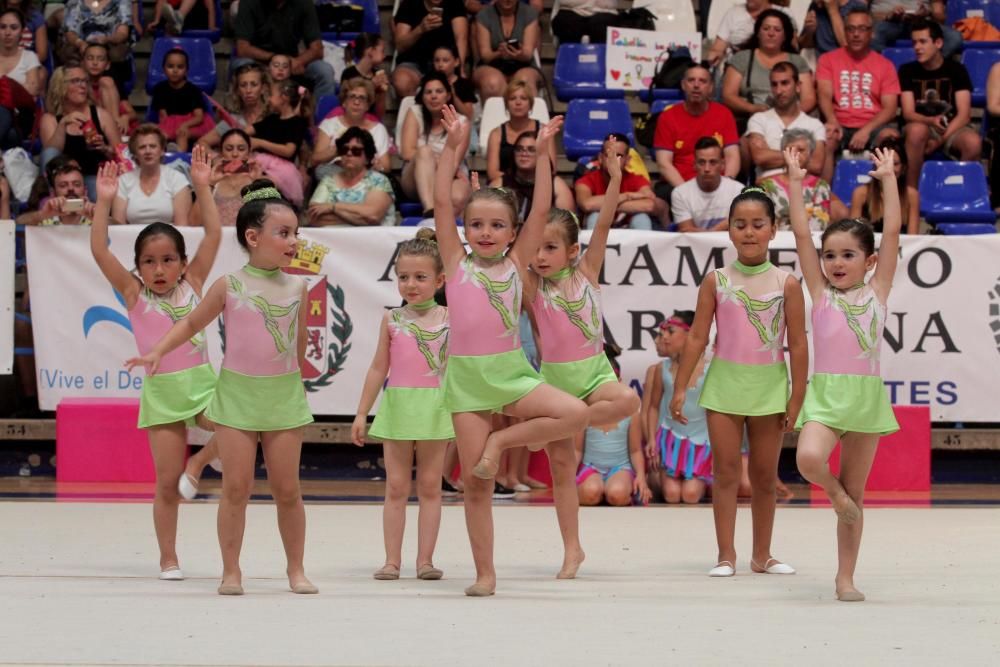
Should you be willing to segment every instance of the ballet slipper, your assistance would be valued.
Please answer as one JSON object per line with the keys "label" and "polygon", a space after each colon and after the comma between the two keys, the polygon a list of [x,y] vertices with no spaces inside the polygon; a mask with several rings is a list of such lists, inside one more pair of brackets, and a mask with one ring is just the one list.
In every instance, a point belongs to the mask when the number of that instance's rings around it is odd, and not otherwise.
{"label": "ballet slipper", "polygon": [[375,572],[373,576],[375,580],[398,580],[400,576],[400,570],[396,565],[386,564]]}
{"label": "ballet slipper", "polygon": [[289,586],[291,591],[296,594],[318,594],[319,592],[317,587],[309,581],[301,581]]}
{"label": "ballet slipper", "polygon": [[735,569],[733,563],[729,561],[721,561],[709,571],[708,576],[713,577],[731,577],[735,575]]}
{"label": "ballet slipper", "polygon": [[499,459],[494,460],[484,455],[474,467],[472,471],[474,476],[480,479],[489,480],[495,478],[499,471],[500,464]]}
{"label": "ballet slipper", "polygon": [[836,596],[838,601],[849,602],[858,602],[865,601],[865,595],[861,592],[855,589],[849,589],[851,590],[837,591]]}
{"label": "ballet slipper", "polygon": [[752,559],[750,560],[752,572],[759,573],[787,575],[791,575],[797,573],[793,567],[774,558],[769,558],[762,567]]}
{"label": "ballet slipper", "polygon": [[171,566],[161,571],[159,575],[159,580],[170,581],[180,581],[184,579],[184,575],[181,569],[177,565]]}
{"label": "ballet slipper", "polygon": [[495,589],[480,583],[476,583],[464,589],[465,595],[472,597],[487,597],[495,594]]}
{"label": "ballet slipper", "polygon": [[417,578],[423,580],[440,580],[443,576],[443,571],[428,563],[418,567],[417,572]]}
{"label": "ballet slipper", "polygon": [[178,483],[178,492],[185,500],[192,500],[196,497],[198,490],[198,480],[186,472],[180,476]]}
{"label": "ballet slipper", "polygon": [[831,503],[840,521],[847,525],[853,525],[861,516],[861,511],[853,499],[845,492],[843,494],[839,494],[835,497],[831,495]]}
{"label": "ballet slipper", "polygon": [[241,584],[220,584],[217,591],[219,595],[230,596],[240,596],[244,595],[244,590]]}
{"label": "ballet slipper", "polygon": [[522,493],[531,492],[532,488],[524,483],[518,482],[511,487],[515,492]]}

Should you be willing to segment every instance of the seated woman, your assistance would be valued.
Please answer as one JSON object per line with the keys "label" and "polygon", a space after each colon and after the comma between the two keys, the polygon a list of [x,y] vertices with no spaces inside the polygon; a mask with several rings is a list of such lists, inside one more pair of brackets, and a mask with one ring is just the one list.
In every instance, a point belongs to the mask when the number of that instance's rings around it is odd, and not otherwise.
{"label": "seated woman", "polygon": [[375,156],[375,144],[371,135],[361,127],[349,127],[335,141],[338,160],[333,173],[323,178],[313,195],[308,210],[310,224],[314,226],[391,226],[396,224],[393,189],[386,175],[370,169]]}
{"label": "seated woman", "polygon": [[767,0],[747,0],[746,4],[739,4],[732,7],[724,14],[717,29],[715,38],[706,58],[713,68],[742,47],[754,33],[754,25],[756,20],[763,11],[773,8],[778,10],[787,12],[786,8],[782,7]]}
{"label": "seated woman", "polygon": [[[906,153],[898,140],[888,139],[879,143],[878,148],[892,150],[894,154],[894,168],[900,195],[902,218],[906,234],[920,234],[919,194],[917,188],[906,185],[908,165]],[[868,183],[857,186],[852,193],[850,212],[850,217],[859,217],[870,221],[874,229],[879,234],[882,230],[883,216],[881,183],[874,178]]]}
{"label": "seated woman", "polygon": [[20,46],[24,22],[21,12],[15,9],[5,9],[0,14],[0,77],[8,77],[4,84],[11,85],[10,98],[17,101],[16,107],[0,106],[0,148],[6,149],[16,147],[29,135],[36,117],[35,99],[42,93],[42,75],[44,71],[35,53]]}
{"label": "seated woman", "polygon": [[533,90],[540,90],[544,82],[539,71],[534,65],[534,56],[540,41],[540,30],[537,10],[519,0],[496,0],[489,6],[485,7],[477,14],[474,26],[475,38],[480,60],[473,74],[473,78],[483,100],[502,95],[509,80],[523,80],[529,83]]}
{"label": "seated woman", "polygon": [[248,63],[237,68],[231,79],[225,110],[219,112],[220,118],[214,129],[200,138],[197,143],[213,148],[218,147],[222,136],[234,128],[245,129],[269,115],[269,81],[262,66],[256,63]]}
{"label": "seated woman", "polygon": [[[442,122],[442,109],[452,101],[452,91],[446,77],[439,72],[431,72],[423,78],[417,96],[420,103],[413,105],[403,123],[400,156],[404,162],[401,178],[402,191],[409,197],[419,199],[423,207],[425,217],[432,217],[434,177],[438,158],[444,148],[447,137],[447,131]],[[458,168],[452,186],[452,200],[456,210],[463,210],[470,193],[468,169],[463,162]]]}
{"label": "seated woman", "polygon": [[639,419],[630,417],[619,423],[616,428],[606,433],[599,429],[591,428],[586,429],[577,477],[577,487],[580,505],[595,506],[604,501],[613,506],[631,506],[634,496],[643,504],[648,504],[651,494],[646,479],[645,461],[641,443],[641,428]]}
{"label": "seated woman", "polygon": [[33,0],[6,0],[3,4],[6,8],[21,11],[24,21],[20,43],[22,47],[35,53],[40,62],[45,62],[49,55],[49,47],[48,32],[45,19],[41,11],[35,6],[43,3],[37,3]]}
{"label": "seated woman", "polygon": [[422,77],[432,71],[431,63],[435,49],[443,44],[455,47],[459,55],[460,70],[464,69],[469,41],[469,30],[468,13],[462,0],[401,0],[393,19],[393,34],[396,53],[396,66],[391,75],[392,84],[399,99],[415,94]]}
{"label": "seated woman", "polygon": [[135,40],[131,27],[133,22],[132,11],[132,4],[130,0],[92,0],[67,3],[61,45],[58,52],[63,63],[81,59],[88,43],[95,42],[107,44],[112,65],[112,73],[116,81],[122,82],[128,74],[127,60]]}
{"label": "seated woman", "polygon": [[[530,84],[522,80],[516,80],[507,85],[504,95],[505,105],[509,115],[509,120],[490,131],[487,146],[487,175],[490,181],[496,180],[505,171],[511,167],[513,159],[513,144],[522,133],[531,131],[537,134],[540,128],[540,122],[529,117],[534,103],[535,90]],[[556,155],[554,145],[550,151],[550,157],[555,165]]]}
{"label": "seated woman", "polygon": [[[489,185],[493,187],[503,187],[514,191],[518,197],[520,218],[525,220],[529,214],[534,191],[534,181],[536,164],[539,157],[536,150],[536,132],[530,131],[521,134],[513,144],[513,158],[509,167],[502,173],[501,177],[490,181]],[[553,206],[565,210],[572,211],[576,209],[572,191],[563,179],[553,172]]]}
{"label": "seated woman", "polygon": [[453,104],[458,112],[473,120],[476,112],[474,107],[478,102],[478,96],[474,84],[466,78],[459,68],[460,63],[458,53],[454,46],[444,45],[436,48],[434,52],[433,63],[433,70],[445,74],[453,91]]}
{"label": "seated woman", "polygon": [[[807,220],[812,230],[821,231],[832,223],[848,217],[847,207],[832,191],[829,183],[815,175],[809,173],[803,181],[803,189]],[[780,173],[762,179],[758,184],[768,195],[774,203],[777,223],[780,230],[790,230],[790,222],[787,168]],[[781,141],[782,152],[788,147],[798,150],[799,160],[804,169],[817,145],[814,135],[807,130],[797,128],[784,131]]]}
{"label": "seated woman", "polygon": [[372,82],[360,77],[356,77],[345,82],[340,89],[340,97],[343,108],[343,114],[328,117],[319,124],[315,149],[311,157],[311,165],[317,168],[317,177],[322,179],[333,167],[333,162],[338,154],[335,142],[348,128],[355,127],[365,130],[373,139],[375,147],[375,159],[371,167],[380,172],[387,172],[391,170],[391,142],[388,132],[383,124],[375,120],[367,113],[375,97],[375,91]]}
{"label": "seated woman", "polygon": [[[212,175],[213,197],[222,226],[235,226],[238,212],[242,205],[241,190],[258,178],[262,177],[263,172],[251,155],[251,139],[243,129],[234,128],[225,133],[222,138],[219,157],[214,161]],[[201,207],[197,201],[192,210],[192,225],[201,226]]]}
{"label": "seated woman", "polygon": [[112,206],[112,218],[118,223],[145,225],[155,222],[166,222],[178,226],[188,226],[192,202],[191,187],[186,177],[176,170],[163,166],[162,162],[166,146],[166,136],[156,124],[147,123],[139,126],[129,140],[129,147],[137,168],[120,176],[118,194]]}

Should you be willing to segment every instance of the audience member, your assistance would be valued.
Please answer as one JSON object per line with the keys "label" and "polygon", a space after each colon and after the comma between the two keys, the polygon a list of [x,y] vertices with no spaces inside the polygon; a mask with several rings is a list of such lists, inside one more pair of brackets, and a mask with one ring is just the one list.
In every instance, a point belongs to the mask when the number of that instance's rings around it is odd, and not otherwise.
{"label": "audience member", "polygon": [[460,69],[460,61],[456,48],[450,44],[437,47],[434,51],[433,63],[433,70],[445,74],[453,91],[453,98],[452,103],[458,111],[471,120],[475,117],[475,106],[478,101],[478,97],[475,86],[469,79],[465,78]]}
{"label": "audience member", "polygon": [[156,124],[141,124],[129,139],[129,147],[137,168],[120,176],[118,194],[112,206],[111,216],[116,222],[138,225],[147,225],[154,222],[165,222],[180,226],[188,226],[192,202],[191,188],[187,179],[179,172],[162,164],[166,146],[166,136]]}
{"label": "audience member", "polygon": [[750,161],[756,166],[756,180],[782,172],[784,163],[780,147],[784,132],[789,129],[803,129],[809,131],[817,143],[816,149],[812,152],[812,157],[806,167],[809,173],[829,179],[833,169],[833,155],[826,150],[826,129],[822,122],[804,112],[798,102],[801,85],[798,69],[790,62],[782,62],[775,65],[769,76],[772,108],[754,114],[750,117],[745,138]]}
{"label": "audience member", "polygon": [[135,38],[132,28],[132,3],[128,0],[106,0],[86,1],[66,2],[65,18],[62,27],[62,44],[58,52],[61,61],[65,64],[79,60],[83,55],[88,43],[95,42],[107,44],[112,65],[117,66],[114,70],[116,81],[122,81],[122,66],[126,67]]}
{"label": "audience member", "polygon": [[222,136],[232,129],[246,129],[270,114],[269,103],[270,94],[269,82],[264,69],[259,63],[250,62],[237,67],[230,81],[226,102],[226,109],[220,112],[220,119],[215,128],[200,138],[198,142],[210,148],[214,148],[219,145]]}
{"label": "audience member", "polygon": [[[917,188],[907,185],[907,177],[908,167],[906,153],[895,139],[888,139],[877,147],[894,150],[894,168],[899,189],[902,219],[907,234],[918,234],[920,230],[919,213],[919,196]],[[876,232],[881,232],[883,221],[881,182],[873,177],[868,183],[857,186],[853,191],[850,208],[850,216],[864,218],[870,221]]]}
{"label": "audience member", "polygon": [[870,10],[875,23],[872,41],[872,48],[880,52],[898,40],[908,37],[915,23],[933,22],[941,28],[943,44],[942,49],[945,58],[949,58],[961,49],[963,42],[962,36],[958,31],[947,25],[945,0],[871,0]]}
{"label": "audience member", "polygon": [[123,99],[116,83],[109,72],[110,66],[110,60],[108,48],[105,44],[91,43],[86,46],[83,56],[82,65],[88,76],[92,98],[114,118],[119,131],[123,135],[127,135],[138,126],[139,122],[138,116],[134,108],[127,99]]}
{"label": "audience member", "polygon": [[[610,177],[606,165],[607,159],[618,159],[622,166],[623,173],[614,226],[645,230],[653,230],[653,217],[656,213],[655,196],[648,179],[629,172],[626,168],[629,157],[630,142],[627,136],[619,133],[613,133],[606,138],[599,157],[600,168],[589,172],[576,181],[574,188],[577,205],[585,216],[585,226],[592,228],[596,221],[604,199]],[[608,156],[609,149],[614,158]]]}
{"label": "audience member", "polygon": [[541,73],[534,65],[535,52],[540,42],[540,29],[537,10],[519,0],[495,0],[492,4],[484,8],[477,14],[474,27],[476,43],[480,60],[474,72],[474,81],[482,99],[503,95],[509,80],[525,80],[537,91],[543,84]]}
{"label": "audience member", "polygon": [[88,200],[83,175],[78,164],[67,158],[58,158],[49,165],[57,165],[48,171],[49,195],[37,209],[23,213],[17,217],[16,222],[21,225],[90,225],[94,204]]}
{"label": "audience member", "polygon": [[[263,175],[263,171],[251,154],[251,138],[242,128],[232,128],[223,134],[220,143],[219,155],[214,162],[212,174],[212,192],[221,225],[234,227],[239,210],[243,205],[241,193],[242,189]],[[200,202],[196,202],[192,210],[192,225],[201,226],[202,213]]]}
{"label": "audience member", "polygon": [[389,179],[383,174],[370,168],[376,155],[375,143],[371,134],[363,128],[355,126],[347,129],[334,141],[339,159],[333,172],[322,179],[310,201],[308,212],[310,224],[314,226],[370,226],[375,225],[390,226],[396,224],[393,189]]}
{"label": "audience member", "polygon": [[385,70],[379,68],[386,62],[385,43],[381,35],[372,33],[362,33],[348,44],[344,54],[345,60],[348,65],[341,74],[340,82],[342,90],[346,82],[356,78],[361,78],[371,83],[373,91],[373,101],[368,111],[381,119],[385,113],[386,96],[389,88],[389,77]]}
{"label": "audience member", "polygon": [[392,84],[399,99],[415,94],[423,76],[432,71],[432,62],[435,50],[441,46],[453,46],[459,54],[459,71],[463,71],[467,61],[469,37],[469,24],[466,10],[461,0],[402,0],[394,17],[393,28],[396,53],[396,66],[392,74]]}
{"label": "audience member", "polygon": [[0,77],[7,77],[21,85],[31,97],[38,98],[44,90],[41,79],[44,70],[36,53],[22,46],[22,35],[25,25],[25,18],[19,9],[7,8],[0,11]]}
{"label": "audience member", "polygon": [[[810,228],[814,231],[822,231],[831,223],[847,217],[848,212],[846,206],[832,192],[829,182],[814,174],[808,174],[802,183],[806,215]],[[789,193],[789,182],[787,168],[761,179],[759,185],[768,194],[775,206],[775,219],[780,230],[790,230]],[[799,163],[803,168],[811,162],[811,156],[818,144],[814,135],[808,129],[795,128],[785,131],[781,139],[780,150],[791,148],[797,152]]]}
{"label": "audience member", "polygon": [[671,215],[677,226],[677,231],[685,232],[724,231],[728,230],[728,216],[732,200],[742,192],[743,185],[737,181],[723,175],[724,159],[722,148],[714,137],[708,136],[698,140],[695,145],[695,162],[696,176],[673,190],[671,197]]}
{"label": "audience member", "polygon": [[[530,130],[520,134],[514,142],[512,159],[507,169],[503,171],[501,177],[490,181],[491,187],[502,187],[512,190],[517,196],[519,204],[519,215],[522,220],[526,220],[530,212],[534,189],[535,170],[538,158],[536,146],[537,132]],[[576,209],[572,191],[562,178],[553,172],[553,195],[552,206],[571,211]]]}
{"label": "audience member", "polygon": [[272,113],[248,128],[255,157],[267,177],[272,180],[283,195],[296,206],[301,206],[304,200],[305,177],[299,171],[297,161],[300,153],[305,151],[310,129],[311,112],[308,100],[308,91],[290,79],[270,86],[269,106]]}
{"label": "audience member", "polygon": [[182,48],[172,48],[163,57],[163,70],[166,78],[154,86],[151,94],[150,108],[157,118],[159,126],[168,140],[175,141],[179,151],[188,152],[191,140],[196,140],[214,129],[215,124],[208,110],[208,105],[201,90],[187,79],[188,67],[188,55]]}
{"label": "audience member", "polygon": [[4,0],[2,6],[8,9],[14,9],[20,11],[24,21],[20,43],[22,47],[31,51],[38,57],[39,61],[44,62],[49,58],[49,45],[48,32],[45,19],[41,11],[37,9],[35,0]]}
{"label": "audience member", "polygon": [[[721,63],[734,52],[742,48],[754,34],[754,26],[756,20],[762,12],[771,8],[788,13],[788,8],[772,3],[768,0],[749,0],[744,4],[734,5],[724,14],[718,27],[716,35],[707,56],[708,63],[713,67]],[[793,33],[795,32],[793,23]]]}
{"label": "audience member", "polygon": [[864,9],[868,6],[866,0],[813,0],[808,10],[802,32],[800,33],[799,46],[805,48],[814,48],[817,56],[847,45],[844,23],[845,16],[853,9]]}
{"label": "audience member", "polygon": [[917,60],[901,65],[899,76],[902,85],[901,104],[904,125],[903,132],[909,168],[907,177],[908,185],[917,186],[924,157],[940,149],[950,156],[963,160],[976,161],[980,159],[982,148],[979,132],[971,126],[971,101],[972,83],[967,69],[960,63],[944,56],[942,52],[943,39],[941,26],[933,21],[913,22],[911,35]]}
{"label": "audience member", "polygon": [[156,0],[153,19],[146,27],[146,31],[153,31],[162,25],[167,35],[179,35],[185,30],[206,30],[222,24],[216,22],[215,9],[215,4],[213,0]]}
{"label": "audience member", "polygon": [[[535,90],[528,82],[516,80],[507,85],[503,95],[509,120],[490,131],[487,146],[487,176],[490,181],[496,180],[511,166],[513,158],[513,145],[519,135],[529,131],[537,134],[540,128],[540,122],[530,117],[535,97]],[[554,145],[549,156],[554,164],[556,157]]]}
{"label": "audience member", "polygon": [[607,28],[613,26],[618,18],[618,0],[560,0],[559,10],[551,19],[551,26],[554,36],[562,43],[580,43],[585,37],[591,44],[604,44],[606,40]]}
{"label": "audience member", "polygon": [[[986,90],[987,95],[986,108],[986,115],[981,122],[988,123],[988,133],[992,146],[996,147],[1000,146],[1000,61],[991,67],[988,76]],[[1000,155],[995,147],[991,154],[990,165],[991,203],[995,210],[1000,210]]]}
{"label": "audience member", "polygon": [[898,132],[891,124],[897,113],[900,87],[896,71],[891,62],[871,49],[872,17],[866,10],[856,9],[849,12],[845,20],[846,46],[820,56],[817,69],[818,102],[826,122],[828,151],[848,150],[860,153],[888,137],[898,136]]}
{"label": "audience member", "polygon": [[326,175],[339,155],[337,147],[334,142],[350,127],[357,127],[365,130],[374,141],[375,157],[370,167],[380,172],[388,172],[391,168],[391,139],[385,126],[366,113],[375,98],[375,89],[372,81],[359,77],[348,80],[342,85],[340,96],[344,113],[326,118],[318,127],[315,149],[311,157],[311,165],[321,169],[317,171],[317,177],[321,178]]}

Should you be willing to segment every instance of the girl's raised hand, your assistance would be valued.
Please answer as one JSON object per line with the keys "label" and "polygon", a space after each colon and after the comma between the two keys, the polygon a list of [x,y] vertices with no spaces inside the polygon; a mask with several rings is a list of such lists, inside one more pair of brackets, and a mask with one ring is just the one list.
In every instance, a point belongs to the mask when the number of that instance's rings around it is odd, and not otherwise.
{"label": "girl's raised hand", "polygon": [[442,123],[447,133],[447,138],[446,145],[451,147],[456,150],[469,138],[471,131],[471,126],[467,118],[463,115],[457,112],[453,105],[446,105],[442,110]]}
{"label": "girl's raised hand", "polygon": [[894,165],[895,157],[895,152],[890,149],[876,148],[872,157],[875,167],[869,174],[872,177],[884,181],[894,180],[896,178]]}
{"label": "girl's raised hand", "polygon": [[118,191],[118,166],[112,162],[106,162],[100,165],[97,176],[96,188],[98,201],[110,205],[116,196]]}
{"label": "girl's raised hand", "polygon": [[[563,116],[555,116],[546,124],[541,127],[536,142],[538,146],[547,146],[560,131],[564,120]],[[541,153],[540,149],[538,152]]]}
{"label": "girl's raised hand", "polygon": [[204,187],[209,187],[212,175],[212,169],[206,148],[200,144],[196,144],[193,149],[192,154],[191,169],[190,171],[192,184],[195,188]]}
{"label": "girl's raised hand", "polygon": [[792,147],[786,147],[783,152],[783,156],[785,161],[789,180],[794,181],[803,181],[806,175],[806,170],[800,165],[799,156],[799,149]]}
{"label": "girl's raised hand", "polygon": [[472,191],[475,192],[481,189],[480,178],[478,172],[472,171],[470,175],[470,186]]}
{"label": "girl's raised hand", "polygon": [[162,356],[154,351],[145,355],[128,359],[125,363],[126,370],[130,371],[137,366],[142,365],[145,369],[147,375],[155,375]]}

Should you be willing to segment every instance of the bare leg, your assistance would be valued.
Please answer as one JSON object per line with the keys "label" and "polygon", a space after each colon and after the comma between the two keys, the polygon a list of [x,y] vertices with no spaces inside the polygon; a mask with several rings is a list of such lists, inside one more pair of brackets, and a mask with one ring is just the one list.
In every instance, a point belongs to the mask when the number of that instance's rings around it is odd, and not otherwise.
{"label": "bare leg", "polygon": [[704,480],[698,479],[683,480],[680,491],[681,495],[681,500],[686,504],[699,504],[706,494],[707,486]]}
{"label": "bare leg", "polygon": [[440,482],[445,454],[445,443],[440,441],[421,441],[416,444],[417,476],[416,484],[419,503],[417,566],[433,565],[433,557],[441,521],[441,487]]}
{"label": "bare leg", "polygon": [[753,543],[752,560],[765,569],[771,557],[770,551],[776,504],[776,490],[777,468],[782,443],[781,414],[747,418],[748,433],[750,438],[749,471],[752,490],[751,501],[753,532]]}
{"label": "bare leg", "polygon": [[436,166],[436,157],[430,146],[420,146],[417,150],[414,160],[414,175],[416,190],[424,211],[432,210],[433,206],[433,189]]}
{"label": "bare leg", "polygon": [[577,490],[580,504],[586,506],[596,506],[600,504],[604,498],[604,484],[599,473],[590,475],[580,483]]}
{"label": "bare leg", "polygon": [[[386,475],[385,498],[383,512],[383,526],[385,553],[384,567],[379,572],[394,568],[397,575],[401,567],[402,557],[401,552],[405,526],[407,504],[411,490],[411,478],[414,454],[414,443],[410,441],[393,441],[385,440],[383,446]],[[435,480],[437,486],[440,491],[440,484]]]}
{"label": "bare leg", "polygon": [[217,526],[223,565],[221,589],[232,587],[241,590],[241,572],[239,561],[245,528],[246,509],[254,482],[254,468],[256,459],[257,433],[239,430],[219,425],[216,429],[220,456],[226,472],[223,476],[223,486],[219,504]]}
{"label": "bare leg", "polygon": [[622,470],[617,472],[608,479],[605,486],[605,495],[610,506],[630,506],[632,502],[632,495],[633,477],[628,471]]}
{"label": "bare leg", "polygon": [[183,469],[186,444],[186,432],[182,422],[147,429],[156,475],[156,483],[153,507],[154,527],[160,553],[160,569],[176,568],[179,564],[176,549],[176,535],[180,497],[177,490],[177,480]]}
{"label": "bare leg", "polygon": [[738,498],[750,498],[752,494],[749,473],[749,455],[741,452],[741,473],[738,491]]}
{"label": "bare leg", "polygon": [[560,531],[564,546],[564,561],[556,577],[560,579],[573,579],[585,558],[579,536],[579,498],[576,483],[576,474],[577,462],[572,440],[565,439],[558,442],[550,443],[547,448],[553,482],[553,497]]}
{"label": "bare leg", "polygon": [[837,434],[829,428],[817,422],[806,422],[803,427],[798,440],[796,456],[799,471],[809,481],[823,488],[829,498],[840,520],[848,524],[855,523],[860,517],[860,510],[846,491],[837,477],[833,475],[828,466],[828,460],[838,441]]}
{"label": "bare leg", "polygon": [[850,525],[839,521],[837,527],[838,549],[838,570],[836,578],[836,590],[838,599],[845,601],[859,601],[865,598],[854,586],[854,574],[859,554],[863,525],[863,500],[865,486],[876,454],[879,436],[875,434],[850,433],[843,437],[842,442],[840,481],[848,494],[862,511],[858,520]]}
{"label": "bare leg", "polygon": [[467,527],[476,570],[476,582],[466,590],[466,595],[481,596],[492,595],[496,587],[496,575],[493,558],[494,541],[492,507],[493,480],[485,480],[472,475],[472,469],[481,456],[490,432],[490,414],[486,412],[453,413],[452,418],[456,434],[465,490],[464,508]]}
{"label": "bare leg", "polygon": [[302,437],[302,428],[262,433],[262,446],[270,488],[277,508],[278,525],[287,560],[286,572],[291,590],[297,593],[317,593],[318,591],[307,578],[304,571],[304,553],[306,520],[299,479]]}
{"label": "bare leg", "polygon": [[740,450],[743,434],[745,417],[716,412],[706,411],[710,439],[713,451],[713,490],[712,501],[718,547],[717,563],[725,561],[735,566],[736,559],[735,540],[735,530],[737,507],[737,496],[742,466]]}
{"label": "bare leg", "polygon": [[682,484],[680,479],[667,475],[664,471],[663,476],[663,493],[666,504],[676,504],[681,502],[682,494]]}
{"label": "bare leg", "polygon": [[620,383],[608,382],[600,386],[584,399],[589,407],[588,411],[591,427],[607,429],[614,428],[620,421],[637,413],[640,407],[640,400],[635,391]]}
{"label": "bare leg", "polygon": [[458,466],[459,460],[456,441],[452,440],[448,442],[443,471],[443,475],[446,480],[451,483],[460,491],[464,488],[460,479],[454,481],[452,476],[456,467]]}

